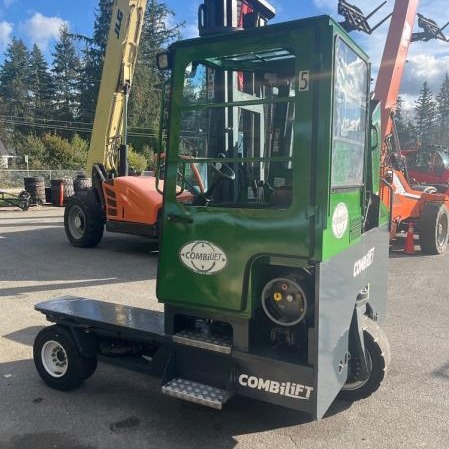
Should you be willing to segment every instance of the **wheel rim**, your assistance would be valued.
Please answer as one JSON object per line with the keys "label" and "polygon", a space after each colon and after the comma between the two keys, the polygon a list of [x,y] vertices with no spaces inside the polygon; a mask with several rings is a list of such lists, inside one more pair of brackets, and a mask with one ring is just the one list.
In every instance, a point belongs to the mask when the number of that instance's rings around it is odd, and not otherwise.
{"label": "wheel rim", "polygon": [[[367,383],[371,376],[372,372],[372,360],[369,352],[365,348],[366,354],[367,368],[368,374],[366,378],[361,380],[355,380],[349,381],[345,383],[342,389],[345,390],[356,390],[360,388]],[[352,360],[353,368],[350,368],[350,375],[353,374],[351,371],[358,371],[360,364],[359,360]]]}
{"label": "wheel rim", "polygon": [[41,358],[43,366],[47,373],[51,376],[55,378],[59,378],[65,375],[67,371],[68,367],[68,361],[67,354],[64,348],[57,341],[50,340],[45,343],[42,348],[41,353]]}
{"label": "wheel rim", "polygon": [[437,224],[437,243],[439,247],[443,247],[446,243],[448,231],[448,218],[444,213],[440,218]]}
{"label": "wheel rim", "polygon": [[68,225],[70,233],[75,239],[79,239],[83,237],[85,230],[85,223],[86,223],[84,211],[78,206],[72,206],[69,213]]}

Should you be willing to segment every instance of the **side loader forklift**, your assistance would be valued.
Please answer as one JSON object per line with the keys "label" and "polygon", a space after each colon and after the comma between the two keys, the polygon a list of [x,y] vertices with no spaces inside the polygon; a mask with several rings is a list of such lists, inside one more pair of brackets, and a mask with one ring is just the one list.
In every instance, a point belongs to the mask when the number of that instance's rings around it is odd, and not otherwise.
{"label": "side loader forklift", "polygon": [[[175,43],[157,59],[160,67],[171,70],[171,81],[161,216],[161,245],[157,282],[157,297],[164,305],[164,313],[77,297],[66,297],[37,304],[35,308],[55,324],[40,331],[33,344],[36,369],[48,387],[67,391],[79,386],[94,373],[98,355],[120,357],[125,363],[162,377],[161,390],[166,395],[219,409],[235,394],[295,409],[320,420],[337,396],[351,402],[368,397],[380,387],[390,363],[390,345],[381,327],[385,320],[389,230],[389,212],[380,198],[380,106],[370,98],[370,64],[367,56],[338,23],[326,15],[267,26],[275,10],[265,1],[205,1],[200,8],[200,37]],[[203,190],[188,189],[191,167],[203,174]],[[184,136],[196,136],[194,151],[184,151]],[[239,27],[239,14],[244,11],[245,31]]]}

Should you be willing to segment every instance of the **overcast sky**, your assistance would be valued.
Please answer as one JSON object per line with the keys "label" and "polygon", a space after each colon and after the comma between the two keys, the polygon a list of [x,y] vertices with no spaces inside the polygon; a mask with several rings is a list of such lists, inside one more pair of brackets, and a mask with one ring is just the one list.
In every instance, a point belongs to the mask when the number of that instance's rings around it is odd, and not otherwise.
{"label": "overcast sky", "polygon": [[[0,54],[2,54],[13,36],[21,38],[30,46],[35,43],[50,57],[55,38],[61,25],[66,24],[72,32],[91,36],[97,0],[0,0]],[[429,82],[433,93],[437,95],[444,72],[449,71],[449,43],[432,41],[427,43],[413,43],[409,53],[408,61],[402,85],[401,96],[407,100],[409,105],[413,105],[413,100],[425,80]],[[320,14],[328,14],[339,20],[343,19],[337,15],[337,0],[272,0],[271,3],[276,7],[277,15],[273,22],[289,20]],[[197,35],[197,9],[202,0],[165,0],[166,4],[175,12],[177,20],[186,22],[184,37],[191,37]],[[359,33],[352,33],[354,37],[370,56],[373,64],[375,74],[381,58],[389,23],[387,22],[370,36],[366,36]],[[419,12],[425,16],[433,19],[441,26],[449,21],[449,0],[420,0]],[[383,0],[349,0],[368,14]],[[393,10],[394,0],[387,0],[387,4],[371,19],[372,25]],[[419,30],[415,24],[415,31]],[[449,26],[446,33],[449,35]]]}

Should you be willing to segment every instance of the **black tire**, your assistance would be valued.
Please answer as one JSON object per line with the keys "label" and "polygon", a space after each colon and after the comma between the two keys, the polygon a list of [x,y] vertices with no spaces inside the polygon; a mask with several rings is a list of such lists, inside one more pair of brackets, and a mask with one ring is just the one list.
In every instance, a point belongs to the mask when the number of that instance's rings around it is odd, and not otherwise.
{"label": "black tire", "polygon": [[368,363],[369,373],[367,378],[363,379],[357,378],[358,364],[357,359],[353,358],[349,361],[348,379],[339,394],[339,398],[348,401],[355,401],[367,398],[379,388],[386,375],[386,371],[391,362],[391,352],[389,343],[387,337],[377,323],[365,316],[363,319],[362,324],[364,338],[365,348],[368,358]]}
{"label": "black tire", "polygon": [[76,247],[87,248],[95,247],[101,241],[104,230],[104,220],[103,211],[99,202],[93,190],[87,190],[85,194],[73,196],[68,201],[65,209],[64,218],[64,226],[67,237],[72,245]]}
{"label": "black tire", "polygon": [[71,197],[74,196],[75,191],[74,190],[74,184],[72,179],[70,178],[64,178],[63,181],[63,188],[64,200],[66,200]]}
{"label": "black tire", "polygon": [[444,204],[436,203],[428,203],[423,206],[421,218],[419,222],[419,231],[421,251],[428,254],[441,254],[445,252],[448,244],[449,230],[449,212],[447,208]]}
{"label": "black tire", "polygon": [[44,182],[44,177],[40,176],[37,176],[33,177],[25,177],[24,180],[27,183],[37,183]]}
{"label": "black tire", "polygon": [[91,178],[82,177],[78,177],[73,180],[73,184],[75,193],[85,190],[91,187],[92,187],[92,183]]}
{"label": "black tire", "polygon": [[25,177],[24,180],[24,185],[25,189],[30,195],[30,204],[39,205],[45,203],[45,182],[43,177]]}
{"label": "black tire", "polygon": [[97,365],[97,361],[96,357],[84,357],[80,352],[69,330],[62,326],[58,325],[55,325],[45,328],[39,332],[34,342],[33,349],[33,356],[36,368],[40,376],[47,385],[52,388],[57,390],[66,391],[74,389],[80,386],[86,379],[92,375],[95,370]]}

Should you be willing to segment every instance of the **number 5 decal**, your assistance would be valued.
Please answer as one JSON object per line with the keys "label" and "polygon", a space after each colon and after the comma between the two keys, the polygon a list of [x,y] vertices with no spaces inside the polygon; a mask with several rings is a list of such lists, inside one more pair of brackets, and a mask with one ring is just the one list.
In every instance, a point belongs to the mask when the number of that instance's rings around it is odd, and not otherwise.
{"label": "number 5 decal", "polygon": [[309,90],[310,80],[310,72],[308,71],[300,71],[299,73],[298,90],[302,92],[307,91]]}

